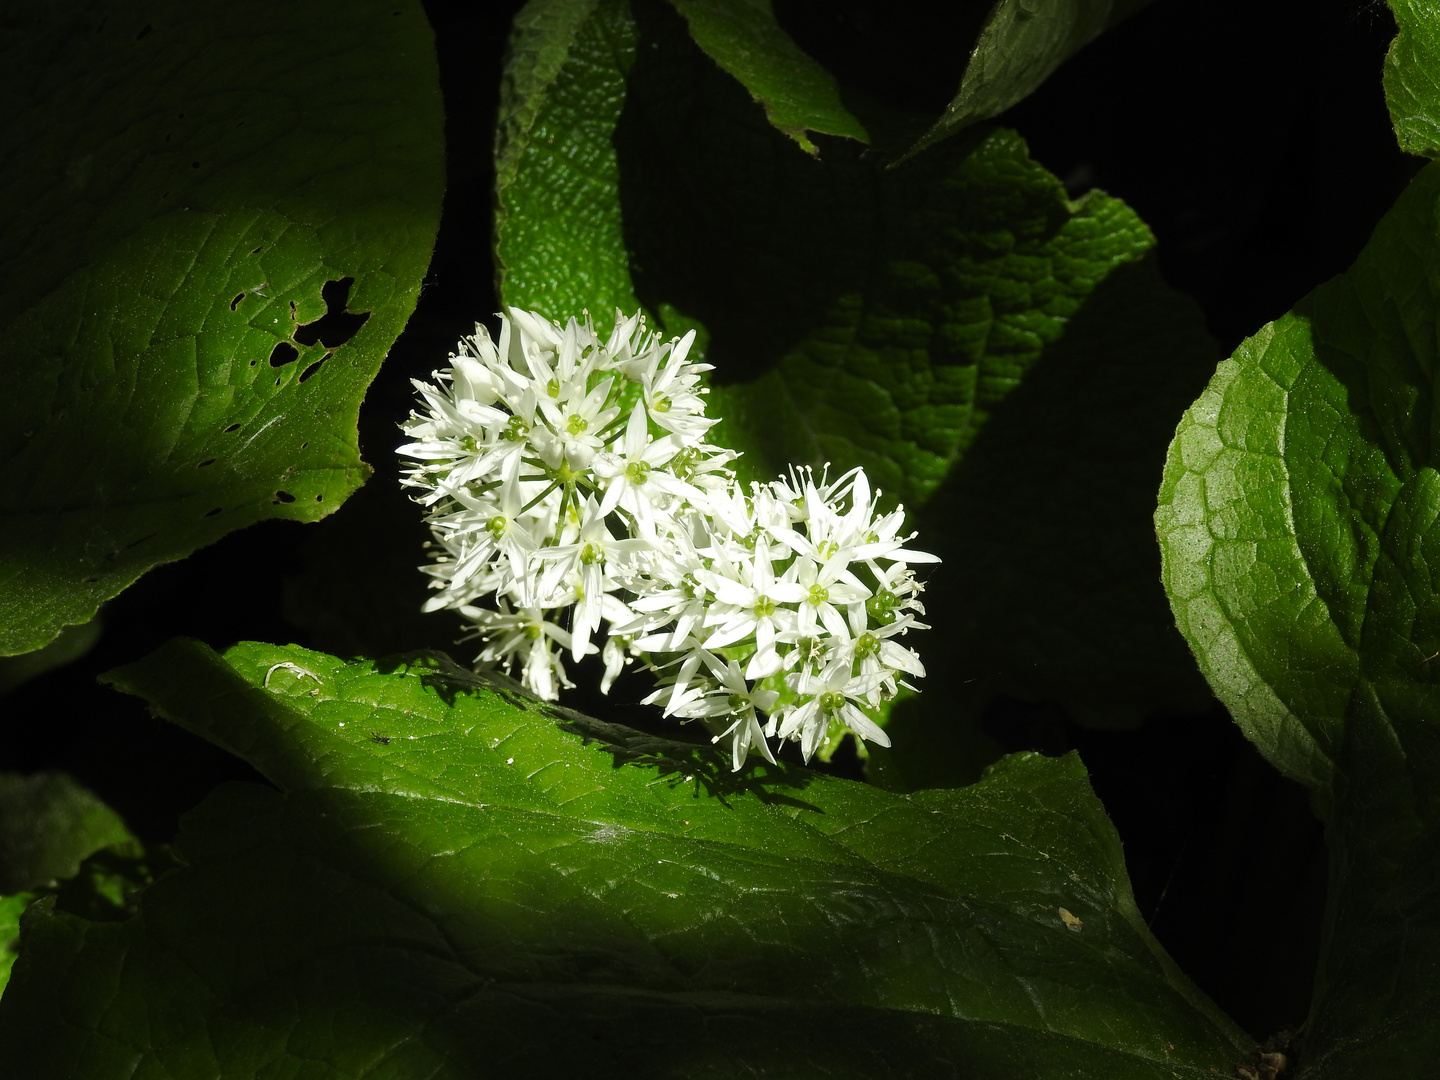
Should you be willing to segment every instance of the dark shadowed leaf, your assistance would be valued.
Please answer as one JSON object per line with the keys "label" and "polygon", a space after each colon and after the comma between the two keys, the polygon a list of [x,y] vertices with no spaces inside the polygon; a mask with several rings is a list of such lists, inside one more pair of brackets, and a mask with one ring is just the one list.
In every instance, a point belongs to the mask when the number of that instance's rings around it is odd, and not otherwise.
{"label": "dark shadowed leaf", "polygon": [[51,885],[76,874],[83,859],[102,848],[118,845],[133,845],[135,841],[121,819],[95,795],[66,774],[41,773],[25,776],[13,773],[0,773],[0,894],[15,893]]}
{"label": "dark shadowed leaf", "polygon": [[1151,1],[1147,0],[998,0],[968,60],[959,90],[938,121],[910,150],[911,155],[936,143],[970,125],[997,116],[1035,91],[1062,63],[1097,36]]}

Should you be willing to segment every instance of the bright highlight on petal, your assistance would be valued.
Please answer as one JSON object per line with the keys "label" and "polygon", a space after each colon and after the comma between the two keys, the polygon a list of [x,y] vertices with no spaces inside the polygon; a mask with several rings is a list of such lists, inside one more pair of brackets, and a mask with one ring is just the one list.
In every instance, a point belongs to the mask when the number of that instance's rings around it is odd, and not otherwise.
{"label": "bright highlight on petal", "polygon": [[769,738],[797,740],[807,761],[828,739],[847,731],[878,745],[890,745],[873,712],[925,667],[900,638],[925,626],[912,564],[939,561],[907,547],[901,507],[882,514],[862,469],[832,480],[795,467],[788,477],[743,489],[729,467],[736,454],[703,441],[716,419],[706,417],[702,373],[711,368],[688,359],[694,336],[667,340],[646,330],[644,316],[621,316],[607,339],[600,339],[589,316],[562,325],[514,308],[501,315],[498,342],[481,325],[430,383],[415,382],[424,408],[402,426],[409,440],[397,451],[413,463],[403,480],[426,511],[435,559],[423,569],[434,591],[424,608],[457,610],[482,644],[476,664],[516,672],[529,691],[552,701],[570,682],[564,661],[599,652],[604,660],[603,692],[635,660],[658,677],[659,688],[646,699],[670,715],[703,723],[739,770],[751,752],[773,762]]}

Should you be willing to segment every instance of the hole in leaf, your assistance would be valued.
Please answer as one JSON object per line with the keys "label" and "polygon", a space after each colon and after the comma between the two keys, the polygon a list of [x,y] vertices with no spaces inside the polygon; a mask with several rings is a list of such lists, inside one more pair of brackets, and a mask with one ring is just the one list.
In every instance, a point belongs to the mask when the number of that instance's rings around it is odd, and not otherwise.
{"label": "hole in leaf", "polygon": [[235,431],[239,429],[241,425],[238,423],[233,423],[222,430],[226,433],[230,433]]}
{"label": "hole in leaf", "polygon": [[92,575],[86,577],[83,579],[84,583],[95,583],[101,581],[104,575]]}
{"label": "hole in leaf", "polygon": [[135,36],[136,41],[142,40],[152,32],[153,28],[152,24],[146,23]]}
{"label": "hole in leaf", "polygon": [[311,364],[303,371],[299,377],[299,382],[303,383],[318,371],[327,358],[332,354],[328,352]]}
{"label": "hole in leaf", "polygon": [[281,341],[276,344],[272,350],[269,359],[270,366],[279,368],[297,360],[300,353],[293,345],[285,341]]}
{"label": "hole in leaf", "polygon": [[156,534],[152,533],[143,536],[125,545],[127,549],[136,547],[152,538]]}
{"label": "hole in leaf", "polygon": [[274,384],[277,387],[281,386],[284,377],[277,377]]}
{"label": "hole in leaf", "polygon": [[353,277],[347,277],[326,282],[322,288],[321,295],[326,304],[326,313],[317,320],[297,328],[293,336],[296,342],[305,346],[314,345],[317,341],[329,349],[335,349],[351,339],[369,319],[369,313],[351,313],[346,306],[350,289],[354,282]]}
{"label": "hole in leaf", "polygon": [[246,294],[243,292],[236,295],[232,300],[230,304],[230,310],[235,311],[240,303],[244,298]]}
{"label": "hole in leaf", "polygon": [[203,516],[207,518],[215,516],[222,512],[222,508],[216,507],[206,512]]}
{"label": "hole in leaf", "polygon": [[309,443],[308,444],[308,440],[301,443],[301,450],[308,448]]}
{"label": "hole in leaf", "polygon": [[295,496],[285,491],[281,490],[276,492],[276,496],[275,503],[283,503],[287,504],[295,501]]}
{"label": "hole in leaf", "polygon": [[250,251],[249,255],[255,255],[260,253],[263,249],[263,244],[262,246],[258,246]]}
{"label": "hole in leaf", "polygon": [[258,361],[253,359],[249,362],[249,366],[253,367],[257,365]]}
{"label": "hole in leaf", "polygon": [[210,459],[206,459],[199,463],[198,467],[202,468],[207,467],[215,463],[216,459],[211,457]]}
{"label": "hole in leaf", "polygon": [[316,502],[320,502],[323,501],[323,494],[318,494],[314,497]]}

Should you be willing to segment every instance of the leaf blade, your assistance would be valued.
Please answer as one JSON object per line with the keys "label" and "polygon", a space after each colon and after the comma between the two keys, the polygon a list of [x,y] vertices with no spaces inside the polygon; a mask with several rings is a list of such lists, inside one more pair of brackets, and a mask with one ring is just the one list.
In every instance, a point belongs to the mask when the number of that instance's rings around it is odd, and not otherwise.
{"label": "leaf blade", "polygon": [[6,39],[7,137],[35,151],[11,153],[1,184],[33,212],[6,220],[0,366],[18,390],[0,405],[0,455],[16,478],[0,502],[0,653],[24,653],[80,621],[148,570],[266,516],[312,520],[334,509],[366,476],[353,432],[361,396],[413,307],[437,224],[442,174],[438,85],[430,33],[417,4],[348,6],[339,30],[320,6],[255,37],[246,9],[218,9],[215,18],[181,3],[148,6],[144,18],[122,4],[36,9]]}

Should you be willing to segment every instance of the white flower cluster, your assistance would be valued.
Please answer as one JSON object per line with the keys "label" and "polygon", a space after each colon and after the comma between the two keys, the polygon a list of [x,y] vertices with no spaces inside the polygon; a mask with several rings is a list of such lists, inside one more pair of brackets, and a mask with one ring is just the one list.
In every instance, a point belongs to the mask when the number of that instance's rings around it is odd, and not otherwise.
{"label": "white flower cluster", "polygon": [[715,419],[706,418],[700,375],[710,366],[686,361],[694,333],[667,341],[646,330],[642,316],[620,317],[608,339],[599,338],[589,318],[554,325],[535,313],[510,308],[496,342],[481,325],[432,384],[414,383],[427,408],[402,425],[410,439],[398,452],[415,462],[404,480],[427,508],[437,558],[425,568],[436,591],[425,610],[455,609],[470,620],[483,646],[478,663],[518,668],[529,690],[552,701],[569,682],[564,661],[595,652],[604,627],[602,691],[635,657],[659,676],[660,688],[648,697],[669,715],[702,720],[739,769],[751,751],[774,761],[767,737],[798,740],[807,760],[826,739],[847,730],[884,746],[889,738],[868,714],[924,670],[917,655],[900,641],[923,612],[910,563],[939,561],[904,546],[902,508],[880,515],[863,470],[853,470],[831,483],[801,468],[785,478],[743,490],[729,466],[736,454],[703,441]]}

